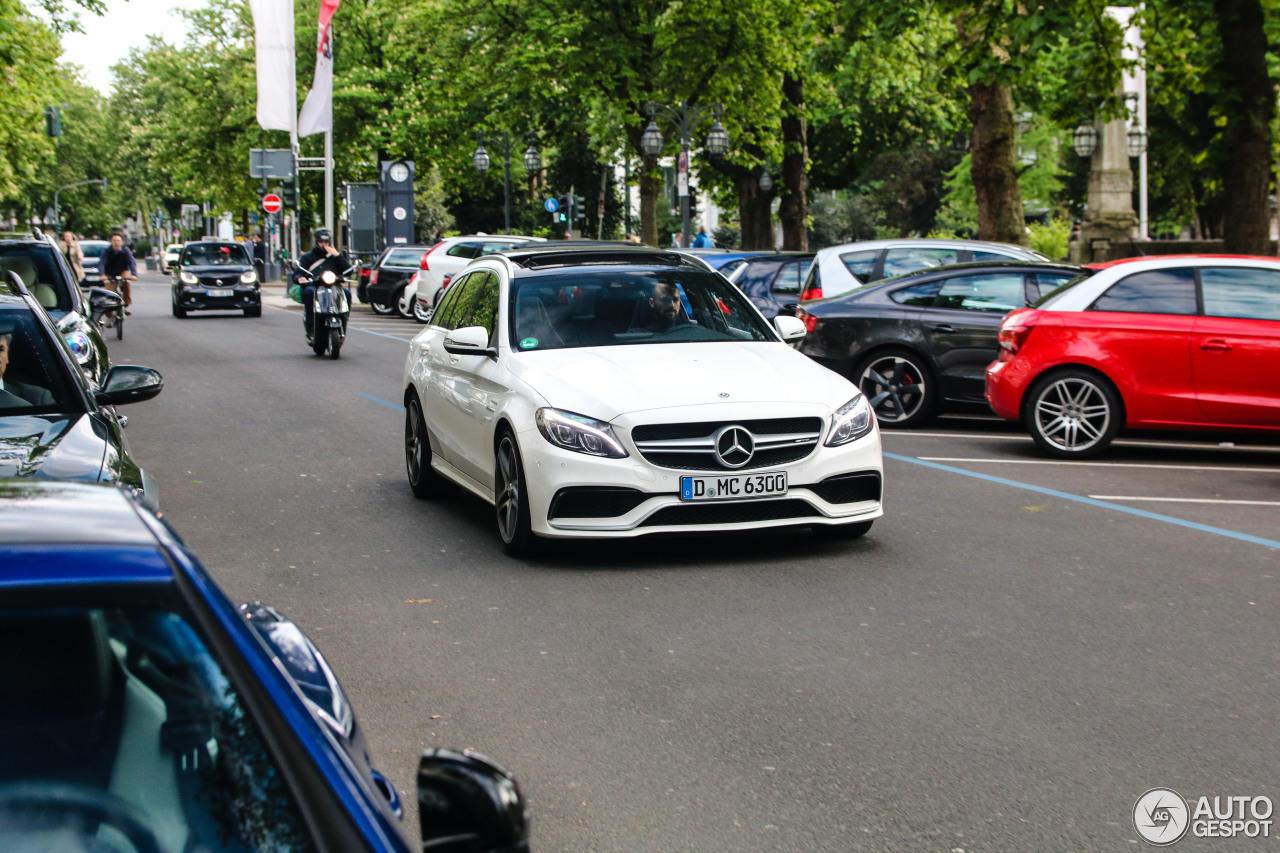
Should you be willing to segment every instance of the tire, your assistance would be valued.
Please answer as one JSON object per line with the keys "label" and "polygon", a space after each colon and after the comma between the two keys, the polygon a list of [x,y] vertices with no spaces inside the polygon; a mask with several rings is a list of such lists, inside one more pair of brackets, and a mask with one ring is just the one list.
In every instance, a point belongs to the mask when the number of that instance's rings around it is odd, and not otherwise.
{"label": "tire", "polygon": [[337,360],[340,356],[340,351],[345,339],[345,331],[341,329],[337,330],[331,328],[328,330],[329,336],[329,355],[331,360]]}
{"label": "tire", "polygon": [[855,370],[852,379],[869,401],[881,426],[886,428],[903,429],[919,426],[935,415],[937,393],[930,369],[921,355],[901,349],[890,349],[878,352],[863,360]]}
{"label": "tire", "polygon": [[413,316],[419,323],[424,324],[429,322],[433,312],[431,308],[428,308],[424,302],[415,297]]}
{"label": "tire", "polygon": [[329,330],[327,326],[319,325],[318,318],[315,328],[314,337],[312,347],[313,351],[316,356],[323,356],[328,348],[329,340]]}
{"label": "tire", "polygon": [[180,307],[177,303],[172,303],[172,313],[175,318],[186,318],[187,314],[186,310]]}
{"label": "tire", "polygon": [[444,497],[452,491],[452,484],[437,473],[431,466],[432,454],[428,430],[417,396],[411,398],[405,410],[405,445],[406,471],[411,490],[416,498],[425,499]]}
{"label": "tire", "polygon": [[394,305],[385,305],[372,301],[369,303],[372,310],[375,314],[384,315],[392,314],[395,310]]}
{"label": "tire", "polygon": [[[406,297],[407,291],[407,286],[397,291],[394,302],[395,312],[398,316],[404,319],[414,319],[414,312],[413,307],[408,301]],[[416,301],[416,293],[412,298]]]}
{"label": "tire", "polygon": [[125,317],[123,306],[117,313],[115,324],[116,334],[117,340],[123,340],[123,326]]}
{"label": "tire", "polygon": [[252,318],[261,317],[262,313],[262,309],[261,305],[253,307],[244,308],[244,316]]}
{"label": "tire", "polygon": [[858,522],[838,525],[815,525],[812,529],[819,538],[834,541],[849,541],[863,537],[872,529],[873,521]]}
{"label": "tire", "polygon": [[1036,381],[1028,394],[1024,411],[1024,421],[1033,440],[1047,454],[1058,459],[1084,459],[1096,457],[1106,450],[1119,431],[1123,418],[1122,403],[1112,384],[1099,374],[1084,369],[1064,369],[1047,374]]}
{"label": "tire", "polygon": [[535,547],[535,539],[531,527],[526,485],[522,462],[514,436],[509,429],[505,428],[500,433],[495,455],[495,514],[499,536],[506,552],[511,556],[519,557],[531,554]]}

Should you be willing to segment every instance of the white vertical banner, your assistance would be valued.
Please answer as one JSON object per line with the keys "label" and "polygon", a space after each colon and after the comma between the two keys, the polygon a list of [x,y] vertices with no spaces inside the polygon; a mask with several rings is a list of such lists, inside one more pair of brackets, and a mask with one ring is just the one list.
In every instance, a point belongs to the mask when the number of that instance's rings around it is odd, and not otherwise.
{"label": "white vertical banner", "polygon": [[257,120],[264,129],[295,130],[297,113],[296,94],[294,12],[292,0],[249,0],[254,23],[257,85]]}
{"label": "white vertical banner", "polygon": [[339,5],[339,0],[322,0],[320,9],[315,72],[313,86],[308,94],[298,119],[298,135],[302,137],[332,130],[333,55],[332,46],[332,18]]}

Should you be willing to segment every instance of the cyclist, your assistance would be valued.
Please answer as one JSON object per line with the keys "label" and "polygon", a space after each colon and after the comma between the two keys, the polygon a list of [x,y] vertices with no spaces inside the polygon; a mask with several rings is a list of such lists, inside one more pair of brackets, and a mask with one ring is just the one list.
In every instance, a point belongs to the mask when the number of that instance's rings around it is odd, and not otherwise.
{"label": "cyclist", "polygon": [[110,238],[110,245],[103,252],[99,260],[99,271],[104,285],[113,289],[111,279],[120,278],[120,292],[124,299],[126,315],[132,314],[128,307],[132,305],[131,294],[131,281],[137,279],[137,265],[131,250],[123,244],[123,235],[116,231]]}

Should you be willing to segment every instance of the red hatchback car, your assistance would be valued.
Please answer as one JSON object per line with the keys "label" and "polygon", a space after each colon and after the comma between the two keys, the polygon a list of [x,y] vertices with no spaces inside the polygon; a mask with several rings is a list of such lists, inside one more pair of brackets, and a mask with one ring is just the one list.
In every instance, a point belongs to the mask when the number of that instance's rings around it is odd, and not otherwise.
{"label": "red hatchback car", "polygon": [[1223,431],[1280,430],[1280,258],[1202,255],[1150,257],[1103,264],[1058,288],[1031,307],[1012,311],[999,328],[1000,355],[986,370],[986,398],[999,417],[1023,422],[1038,446],[1057,458],[1089,458],[1103,452],[1122,428]]}

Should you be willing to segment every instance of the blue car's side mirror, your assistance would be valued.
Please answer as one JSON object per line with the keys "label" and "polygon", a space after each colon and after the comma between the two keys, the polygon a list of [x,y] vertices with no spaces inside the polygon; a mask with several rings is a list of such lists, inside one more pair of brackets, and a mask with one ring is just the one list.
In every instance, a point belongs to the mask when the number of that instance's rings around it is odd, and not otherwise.
{"label": "blue car's side mirror", "polygon": [[425,752],[419,763],[417,785],[422,850],[426,853],[459,853],[463,851],[485,851],[489,853],[529,853],[529,821],[524,800],[515,779],[505,770],[485,757],[469,750],[460,752],[444,749],[430,749]]}

